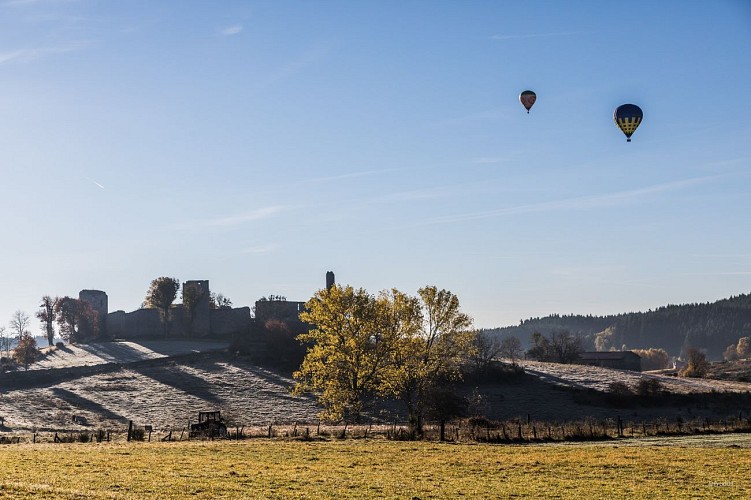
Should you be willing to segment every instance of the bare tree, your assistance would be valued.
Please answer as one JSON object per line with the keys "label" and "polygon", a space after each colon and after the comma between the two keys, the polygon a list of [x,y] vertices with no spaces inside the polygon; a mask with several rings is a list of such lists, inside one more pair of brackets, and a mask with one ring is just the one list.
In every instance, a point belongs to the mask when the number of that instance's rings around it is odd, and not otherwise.
{"label": "bare tree", "polygon": [[557,362],[562,363],[573,363],[579,358],[579,354],[583,352],[582,341],[581,337],[577,336],[566,330],[561,330],[552,333],[550,343]]}
{"label": "bare tree", "polygon": [[221,293],[215,294],[212,292],[209,299],[209,305],[211,309],[232,309],[232,301]]}
{"label": "bare tree", "polygon": [[511,360],[515,366],[516,362],[521,356],[523,352],[520,340],[514,336],[504,338],[500,345],[500,352],[502,356],[506,358]]}
{"label": "bare tree", "polygon": [[29,333],[28,329],[30,324],[30,319],[28,315],[24,312],[20,310],[16,310],[13,314],[10,321],[10,326],[11,332],[14,336],[20,340],[22,336]]}
{"label": "bare tree", "polygon": [[527,353],[528,357],[540,361],[544,361],[562,363],[572,363],[576,361],[583,350],[581,337],[566,330],[561,330],[553,332],[549,338],[536,331],[532,335],[533,347]]}
{"label": "bare tree", "polygon": [[9,356],[11,340],[11,336],[4,326],[0,326],[0,351],[5,351],[6,356]]}
{"label": "bare tree", "polygon": [[472,355],[472,361],[476,369],[481,372],[487,369],[495,358],[501,353],[501,344],[497,337],[484,330],[478,330],[475,334],[473,341],[474,347],[474,351]]}

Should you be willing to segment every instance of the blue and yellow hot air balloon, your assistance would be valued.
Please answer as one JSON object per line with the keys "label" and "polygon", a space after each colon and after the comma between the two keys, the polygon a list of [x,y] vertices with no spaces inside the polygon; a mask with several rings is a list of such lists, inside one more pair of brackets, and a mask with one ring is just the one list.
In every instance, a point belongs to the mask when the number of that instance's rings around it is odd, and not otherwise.
{"label": "blue and yellow hot air balloon", "polygon": [[631,104],[624,104],[617,107],[613,116],[617,125],[626,136],[627,138],[627,142],[631,142],[631,136],[641,123],[643,116],[643,112],[637,105]]}
{"label": "blue and yellow hot air balloon", "polygon": [[519,99],[521,103],[529,114],[529,111],[536,101],[536,93],[530,90],[525,90],[520,94]]}

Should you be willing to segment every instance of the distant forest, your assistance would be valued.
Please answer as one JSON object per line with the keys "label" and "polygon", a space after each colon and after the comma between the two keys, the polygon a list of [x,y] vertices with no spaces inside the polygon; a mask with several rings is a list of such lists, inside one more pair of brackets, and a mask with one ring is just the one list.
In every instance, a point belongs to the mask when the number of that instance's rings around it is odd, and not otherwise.
{"label": "distant forest", "polygon": [[736,343],[740,337],[751,337],[751,295],[743,294],[711,303],[676,305],[670,305],[645,312],[627,313],[607,316],[555,315],[525,320],[516,326],[484,330],[501,338],[515,336],[528,348],[532,333],[536,331],[548,335],[554,331],[567,330],[584,338],[584,347],[588,350],[595,350],[595,339],[606,330],[610,346],[619,350],[625,345],[626,349],[664,348],[670,356],[683,356],[688,348],[696,348],[704,351],[710,359],[722,359],[723,352],[728,345]]}

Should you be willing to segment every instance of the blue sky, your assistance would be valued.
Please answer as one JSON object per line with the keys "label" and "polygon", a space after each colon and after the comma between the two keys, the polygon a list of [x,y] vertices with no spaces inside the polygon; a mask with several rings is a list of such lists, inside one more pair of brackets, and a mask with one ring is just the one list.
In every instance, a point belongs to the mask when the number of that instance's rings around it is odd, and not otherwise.
{"label": "blue sky", "polygon": [[[152,278],[204,279],[240,307],[272,293],[304,301],[324,285],[325,271],[334,270],[338,282],[377,291],[393,287],[411,293],[428,283],[454,291],[478,327],[507,326],[525,318],[556,313],[604,314],[644,310],[667,304],[711,301],[751,290],[751,4],[742,0],[641,2],[363,1],[192,1],[0,0],[0,187],[1,325],[19,308],[33,316],[42,295],[73,295],[83,288],[107,291],[111,310],[138,308]],[[638,104],[645,118],[629,144],[613,122],[613,109],[624,102]],[[528,115],[518,101],[519,92],[532,88],[539,99]]]}

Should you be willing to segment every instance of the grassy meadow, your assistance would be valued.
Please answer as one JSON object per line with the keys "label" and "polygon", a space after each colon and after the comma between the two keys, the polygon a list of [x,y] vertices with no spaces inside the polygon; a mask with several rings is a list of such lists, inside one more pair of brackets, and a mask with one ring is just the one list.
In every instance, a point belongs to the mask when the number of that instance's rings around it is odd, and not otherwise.
{"label": "grassy meadow", "polygon": [[744,434],[715,437],[705,442],[703,437],[653,439],[642,442],[630,439],[591,444],[504,445],[388,441],[381,439],[361,440],[298,441],[257,439],[241,441],[201,441],[161,443],[98,443],[1,445],[0,451],[0,498],[341,498],[503,498],[516,496],[539,498],[747,498],[751,497],[751,436]]}

